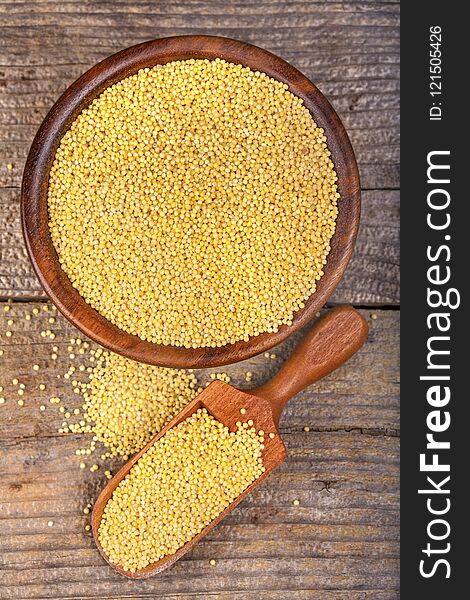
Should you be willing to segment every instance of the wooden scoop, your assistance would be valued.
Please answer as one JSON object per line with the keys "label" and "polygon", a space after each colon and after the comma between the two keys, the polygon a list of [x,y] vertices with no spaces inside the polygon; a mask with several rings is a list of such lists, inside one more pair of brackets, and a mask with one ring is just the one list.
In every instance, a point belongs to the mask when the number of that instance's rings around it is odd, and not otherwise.
{"label": "wooden scoop", "polygon": [[[239,390],[221,381],[214,381],[156,435],[144,448],[125,464],[103,489],[94,506],[92,517],[92,531],[98,549],[107,562],[119,573],[130,578],[144,578],[157,574],[177,561],[217,524],[276,467],[282,463],[286,456],[286,450],[278,431],[279,419],[286,402],[301,390],[333,371],[345,362],[360,348],[367,338],[368,326],[363,317],[350,306],[340,306],[331,310],[318,320],[301,341],[276,375],[265,384],[248,392]],[[132,467],[147,450],[171,428],[187,418],[198,409],[203,407],[220,422],[227,426],[232,431],[236,431],[236,421],[253,420],[256,430],[263,430],[265,434],[264,449],[262,455],[265,472],[219,515],[197,535],[174,553],[133,573],[129,572],[110,562],[99,542],[98,531],[104,509],[114,490],[127,475]],[[239,410],[243,408],[247,411],[243,414]],[[269,433],[276,434],[272,439]]]}

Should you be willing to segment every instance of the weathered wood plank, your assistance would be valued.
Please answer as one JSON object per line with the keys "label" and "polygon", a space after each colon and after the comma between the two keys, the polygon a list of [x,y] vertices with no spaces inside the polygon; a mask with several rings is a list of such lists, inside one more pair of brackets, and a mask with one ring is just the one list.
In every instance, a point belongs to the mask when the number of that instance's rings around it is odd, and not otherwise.
{"label": "weathered wood plank", "polygon": [[[397,593],[374,589],[368,589],[359,591],[350,590],[346,592],[305,590],[288,590],[288,600],[397,600]],[[286,591],[281,589],[278,591],[265,590],[253,592],[249,590],[240,592],[235,591],[204,593],[204,599],[229,600],[262,600],[286,600]],[[143,593],[136,596],[133,592],[120,594],[112,600],[142,600],[147,599],[156,600],[153,591],[149,594]],[[198,595],[190,594],[165,595],[164,600],[193,600]],[[85,595],[80,591],[80,599],[85,600],[89,598],[96,600],[107,600],[109,596],[96,596],[92,590],[90,595]],[[10,588],[11,594],[8,598],[27,598],[23,594],[23,588]],[[31,594],[28,598],[38,598],[36,590],[32,587],[27,591]],[[76,600],[77,596],[61,596],[61,600]]]}
{"label": "weathered wood plank", "polygon": [[[331,299],[335,303],[348,302],[363,305],[397,304],[399,300],[399,193],[395,191],[364,191],[362,195],[363,202],[361,227],[355,251],[342,282]],[[0,230],[0,298],[6,299],[10,297],[24,298],[45,297],[27,256],[21,231],[19,208],[19,190],[15,188],[0,190],[0,222],[4,225]]]}
{"label": "weathered wood plank", "polygon": [[[37,438],[2,446],[3,461],[0,467],[5,474],[5,461],[13,472],[1,479],[2,516],[0,528],[3,597],[78,598],[100,596],[110,598],[135,595],[139,597],[166,597],[170,593],[202,595],[218,592],[259,591],[261,598],[268,591],[335,590],[338,598],[348,598],[351,591],[369,589],[387,591],[395,590],[398,564],[398,438],[340,433],[309,433],[285,435],[290,455],[286,463],[261,486],[192,552],[171,570],[152,580],[141,582],[123,581],[104,564],[96,552],[89,534],[84,531],[85,518],[81,511],[86,502],[92,501],[103,482],[101,476],[78,470],[73,450],[77,441],[71,438]],[[209,558],[217,559],[217,567],[210,568]],[[300,508],[291,505],[294,498],[300,498]],[[303,459],[294,452],[295,446],[301,447]],[[303,464],[306,457],[311,464],[307,469]]]}
{"label": "weathered wood plank", "polygon": [[[84,531],[85,517],[81,515],[82,506],[96,495],[100,477],[78,471],[73,450],[73,440],[31,440],[7,447],[7,462],[21,468],[13,477],[1,478],[0,491],[3,502],[0,536],[2,569],[0,596],[6,598],[166,597],[170,594],[207,597],[214,593],[256,592],[264,598],[282,590],[289,594],[313,589],[335,591],[335,598],[355,598],[354,591],[375,590],[396,598],[398,559],[397,439],[345,433],[287,434],[286,442],[290,451],[296,436],[312,461],[312,465],[299,480],[292,480],[292,473],[296,474],[299,460],[292,452],[287,462],[182,561],[163,575],[148,581],[123,581],[104,564],[96,552],[89,534]],[[344,468],[339,475],[334,460],[322,465],[321,453],[327,457],[339,450]],[[292,507],[292,498],[301,498],[301,507]],[[208,565],[210,557],[218,560],[215,569]],[[335,481],[327,486],[320,478]]]}
{"label": "weathered wood plank", "polygon": [[[79,469],[75,449],[84,445],[82,436],[56,433],[62,417],[48,401],[50,395],[60,395],[68,409],[80,405],[65,380],[56,377],[66,369],[70,361],[66,347],[76,331],[60,316],[50,325],[51,311],[42,310],[43,303],[14,302],[7,313],[0,304],[0,384],[6,403],[0,406],[0,559],[1,569],[0,598],[170,598],[182,600],[196,597],[241,600],[293,598],[390,600],[398,597],[399,480],[398,475],[398,311],[375,311],[376,320],[364,311],[372,329],[366,346],[343,368],[301,394],[290,403],[281,423],[289,456],[286,462],[215,530],[174,568],[153,580],[128,582],[115,574],[99,559],[89,533],[84,531],[83,505],[94,500],[105,481],[103,465],[97,473]],[[253,385],[262,382],[274,372],[296,342],[292,338],[275,349],[276,359],[262,356],[217,370],[230,373],[233,383],[247,387],[243,374],[253,372]],[[13,376],[25,383],[25,407],[18,407]],[[44,329],[52,329],[57,337],[52,341],[39,335]],[[50,359],[52,345],[59,347],[57,364]],[[35,308],[41,309],[29,322],[23,318]],[[207,370],[196,372],[201,382],[208,378]],[[44,393],[37,389],[40,381],[48,386]],[[207,563],[212,557],[218,561],[215,568]],[[292,505],[293,498],[301,500],[298,508]],[[32,371],[32,364],[40,364],[39,372]],[[39,411],[39,404],[47,404],[45,412]],[[107,464],[114,470],[119,460]],[[5,337],[7,329],[14,335]]]}
{"label": "weathered wood plank", "polygon": [[[53,325],[47,322],[52,312],[42,310],[29,321],[24,319],[35,307],[41,309],[42,303],[20,303],[14,302],[7,313],[0,308],[0,346],[4,353],[0,360],[0,385],[5,389],[1,394],[7,401],[0,408],[0,440],[4,440],[56,434],[62,420],[57,410],[39,413],[38,405],[47,404],[50,396],[60,396],[71,409],[80,406],[80,400],[66,380],[57,377],[66,371],[71,362],[67,350],[70,338],[77,336],[77,330],[58,314]],[[390,310],[376,312],[378,319],[372,320],[369,312],[363,311],[370,324],[369,339],[359,353],[349,361],[347,365],[299,394],[295,401],[289,403],[281,423],[285,432],[298,431],[307,426],[318,431],[349,430],[397,434],[399,410],[398,399],[398,336],[399,312]],[[245,388],[260,384],[275,372],[302,334],[300,331],[274,349],[275,359],[266,359],[263,355],[229,366],[211,370],[198,370],[197,375],[202,386],[208,379],[208,372],[228,372],[233,384]],[[10,381],[14,376],[26,385],[24,397],[25,407],[17,406],[17,389]],[[41,337],[40,332],[51,328],[55,335],[54,341]],[[58,360],[51,360],[51,346],[58,346]],[[253,381],[247,385],[244,376],[247,371],[253,372]],[[46,384],[46,390],[42,392],[37,388],[40,383]],[[32,370],[32,364],[40,365],[38,373]],[[13,333],[8,339],[4,334],[8,329]],[[8,325],[7,320],[14,320],[13,325]],[[32,420],[29,408],[35,413]]]}
{"label": "weathered wood plank", "polygon": [[[358,591],[350,590],[343,593],[336,591],[331,592],[327,591],[302,590],[296,591],[288,590],[288,596],[289,600],[394,600],[398,597],[396,593],[381,590],[371,589]],[[209,593],[204,592],[204,599],[229,600],[259,600],[260,597],[266,600],[286,600],[286,591],[282,590],[278,591],[272,591],[266,590],[253,592],[250,590],[239,592],[233,591],[225,592],[225,591]],[[120,593],[114,600],[142,600],[147,599],[155,600],[153,593],[136,595],[132,592],[128,593]],[[196,595],[189,593],[190,594],[165,595],[164,600],[194,600]],[[95,600],[108,600],[108,596],[97,596],[91,591],[91,595],[84,595],[81,591],[79,596],[81,600],[85,600],[91,597]],[[26,596],[22,596],[23,588],[10,588],[11,595],[8,598],[26,598]],[[61,596],[62,600],[76,600],[77,596]],[[34,594],[28,598],[39,598],[33,588],[27,591]]]}

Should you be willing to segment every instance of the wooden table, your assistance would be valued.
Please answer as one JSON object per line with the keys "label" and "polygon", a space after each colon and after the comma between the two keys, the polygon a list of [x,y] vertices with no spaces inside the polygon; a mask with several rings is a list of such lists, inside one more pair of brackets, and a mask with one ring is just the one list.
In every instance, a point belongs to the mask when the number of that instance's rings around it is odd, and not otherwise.
{"label": "wooden table", "polygon": [[[398,241],[398,102],[398,2],[250,1],[86,0],[5,0],[0,3],[0,295],[0,384],[5,403],[0,406],[0,598],[114,599],[129,598],[268,600],[386,600],[398,598],[399,477],[398,328],[399,324]],[[19,216],[19,188],[27,149],[42,118],[60,93],[88,67],[117,50],[151,38],[187,33],[215,33],[255,43],[282,56],[307,74],[331,100],[346,125],[358,158],[363,186],[363,217],[356,251],[347,273],[331,302],[350,302],[360,307],[372,327],[368,342],[361,352],[336,373],[299,395],[289,406],[281,424],[289,455],[287,461],[210,535],[172,569],[148,581],[128,581],[115,574],[99,557],[85,526],[84,505],[94,499],[105,479],[102,471],[79,470],[74,450],[83,443],[74,435],[57,433],[61,414],[47,402],[52,392],[73,408],[78,402],[63,379],[56,378],[66,367],[68,339],[77,333],[61,317],[52,325],[48,324],[51,313],[42,310],[29,322],[23,316],[46,302],[28,261],[21,236]],[[277,359],[259,357],[225,368],[235,384],[244,382],[243,373],[253,371],[255,384],[264,380],[273,372],[296,340],[289,340],[275,350]],[[14,377],[25,383],[24,407],[18,406]],[[52,329],[57,337],[53,340],[39,336],[44,329]],[[59,347],[59,361],[50,360],[53,345]],[[13,301],[8,313],[2,309],[9,299]],[[40,381],[47,385],[46,391],[38,391]],[[209,375],[199,372],[201,382]]]}

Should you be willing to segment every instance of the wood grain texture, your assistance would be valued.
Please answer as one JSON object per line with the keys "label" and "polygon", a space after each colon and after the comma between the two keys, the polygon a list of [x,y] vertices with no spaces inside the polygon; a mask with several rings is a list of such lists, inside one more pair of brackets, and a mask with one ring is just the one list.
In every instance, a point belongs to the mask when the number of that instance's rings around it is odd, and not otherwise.
{"label": "wood grain texture", "polygon": [[[87,519],[81,511],[87,502],[93,502],[106,481],[102,468],[95,473],[79,469],[75,449],[84,445],[82,436],[55,433],[62,422],[60,413],[47,400],[52,395],[62,396],[64,405],[73,408],[81,403],[65,381],[56,377],[68,368],[67,344],[77,332],[60,316],[52,327],[48,322],[51,313],[42,311],[29,322],[23,316],[41,303],[14,303],[7,314],[0,305],[0,346],[4,353],[0,360],[0,383],[6,403],[0,406],[0,598],[92,598],[96,599],[137,598],[244,600],[264,599],[389,600],[398,598],[399,512],[398,311],[374,311],[378,319],[372,320],[369,311],[361,311],[370,325],[369,341],[345,366],[304,391],[288,404],[281,420],[281,431],[289,458],[190,553],[168,571],[151,580],[128,581],[113,572],[98,555],[89,533],[83,530]],[[276,359],[260,356],[216,371],[230,373],[234,385],[247,388],[267,381],[300,338],[301,331],[275,349]],[[25,407],[18,407],[16,391],[10,380],[15,376],[26,384]],[[51,342],[39,334],[50,327],[57,337]],[[59,346],[59,361],[50,360],[52,345]],[[253,383],[247,384],[243,376],[248,370],[253,373]],[[195,373],[202,382],[208,379],[208,370]],[[48,385],[45,393],[37,390],[39,381]],[[35,363],[41,365],[38,374],[30,367]],[[218,561],[214,568],[207,563],[212,557]],[[298,508],[291,504],[295,498],[301,500]],[[12,337],[5,338],[6,329],[13,331]],[[39,411],[39,404],[47,404],[46,411]],[[114,473],[120,462],[111,464]]]}
{"label": "wood grain texture", "polygon": [[[366,343],[358,354],[351,358],[347,365],[328,377],[317,382],[314,387],[299,392],[295,401],[288,403],[281,420],[281,431],[295,432],[308,425],[312,431],[327,432],[333,430],[361,432],[367,434],[398,435],[399,412],[398,397],[399,375],[398,357],[399,335],[399,312],[392,310],[371,312],[361,311],[369,323],[369,335]],[[50,396],[60,396],[67,406],[74,408],[80,404],[67,382],[61,377],[71,363],[67,350],[70,338],[77,336],[77,331],[61,316],[53,326],[47,323],[51,313],[42,311],[30,321],[23,319],[35,307],[41,308],[42,303],[14,302],[7,314],[0,308],[0,347],[4,352],[0,360],[1,386],[5,388],[1,394],[8,402],[0,408],[0,440],[55,436],[62,419],[57,411],[36,414],[34,419],[30,419],[30,411],[18,407],[16,391],[10,380],[15,376],[26,385],[25,405],[27,409],[30,396],[35,405],[47,404]],[[303,332],[298,332],[274,349],[275,359],[266,359],[263,354],[239,363],[218,369],[202,369],[197,372],[203,383],[211,372],[228,372],[231,377],[231,384],[243,390],[261,385],[273,376],[282,362],[292,351]],[[40,332],[52,328],[56,337],[53,341],[40,336]],[[58,360],[51,360],[52,346],[58,346]],[[252,383],[245,382],[246,372],[252,372]],[[42,392],[37,389],[38,383],[44,383],[48,388]],[[32,364],[38,364],[41,370],[37,373],[32,370]],[[379,315],[378,320],[371,320],[370,313]],[[5,337],[6,330],[12,331],[12,338]],[[9,319],[14,321],[13,325],[6,324]]]}
{"label": "wood grain texture", "polygon": [[[399,5],[391,2],[301,2],[294,0],[251,2],[244,0],[235,3],[189,0],[177,1],[124,1],[114,2],[65,0],[61,2],[41,1],[0,2],[0,21],[4,27],[0,39],[0,219],[8,219],[6,228],[0,228],[0,297],[37,297],[41,295],[40,288],[25,257],[17,223],[18,192],[25,158],[34,134],[49,108],[70,83],[99,60],[125,47],[156,37],[192,33],[226,35],[259,45],[283,57],[311,78],[329,99],[343,120],[357,155],[363,188],[391,190],[399,187],[398,155],[399,147],[398,111],[399,97],[398,63],[399,59]],[[397,216],[398,196],[389,204],[390,191],[374,196],[378,221],[374,227],[363,228],[361,246],[356,249],[356,258],[335,298],[337,302],[379,304],[398,303],[397,261]],[[381,207],[388,223],[384,231],[380,230]],[[367,220],[366,199],[363,193],[364,207],[363,218]],[[10,172],[6,167],[7,163],[14,166]]]}

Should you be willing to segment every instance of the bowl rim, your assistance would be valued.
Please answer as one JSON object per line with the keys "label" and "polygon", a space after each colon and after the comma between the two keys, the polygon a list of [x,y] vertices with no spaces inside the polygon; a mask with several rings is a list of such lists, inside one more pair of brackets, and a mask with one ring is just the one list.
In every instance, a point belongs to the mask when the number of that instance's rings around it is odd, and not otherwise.
{"label": "bowl rim", "polygon": [[[356,158],[345,128],[330,103],[314,84],[297,69],[279,57],[263,49],[248,43],[220,36],[196,35],[184,35],[151,40],[125,49],[106,58],[91,68],[69,86],[52,107],[44,119],[32,143],[24,170],[21,193],[21,221],[26,247],[35,271],[45,291],[62,314],[85,335],[109,350],[141,362],[160,366],[186,368],[216,367],[244,360],[269,349],[306,324],[326,302],[342,277],[353,251],[358,231],[360,216],[360,182]],[[117,327],[85,302],[62,269],[49,232],[47,209],[47,192],[50,168],[60,141],[72,122],[84,108],[106,88],[144,68],[177,60],[186,60],[191,58],[222,59],[261,71],[289,86],[290,91],[302,99],[318,125],[324,128],[338,177],[339,200],[336,227],[323,276],[317,283],[316,291],[306,300],[304,308],[295,313],[292,326],[283,325],[275,333],[263,333],[250,339],[215,348],[206,347],[191,349],[147,342]]]}

